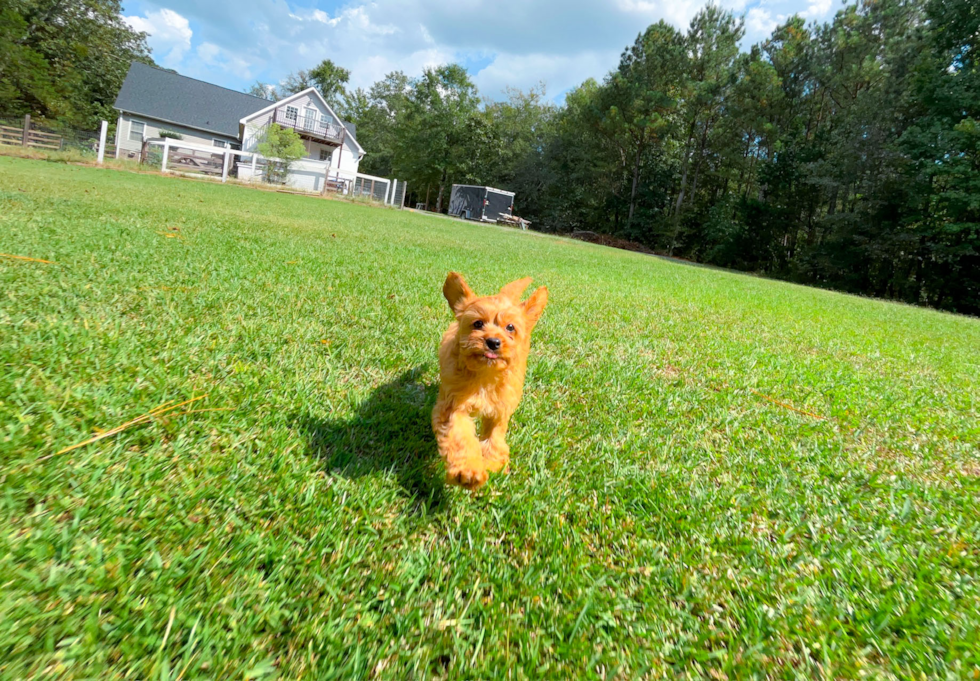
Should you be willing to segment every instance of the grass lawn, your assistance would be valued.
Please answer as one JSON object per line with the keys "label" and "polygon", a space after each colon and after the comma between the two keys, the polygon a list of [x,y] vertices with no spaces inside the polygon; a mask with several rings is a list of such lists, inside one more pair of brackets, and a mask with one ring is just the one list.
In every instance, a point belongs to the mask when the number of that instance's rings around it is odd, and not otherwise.
{"label": "grass lawn", "polygon": [[[384,209],[172,178],[0,157],[0,252],[56,262],[0,261],[0,678],[93,678],[527,679],[701,677],[967,677],[980,674],[980,321],[685,265],[577,242]],[[551,290],[550,304],[535,332],[525,397],[511,424],[512,470],[475,494],[443,486],[428,418],[435,392],[437,340],[451,318],[440,288],[448,269],[462,271],[479,294],[527,274]],[[208,396],[66,454],[55,453],[161,406]]]}

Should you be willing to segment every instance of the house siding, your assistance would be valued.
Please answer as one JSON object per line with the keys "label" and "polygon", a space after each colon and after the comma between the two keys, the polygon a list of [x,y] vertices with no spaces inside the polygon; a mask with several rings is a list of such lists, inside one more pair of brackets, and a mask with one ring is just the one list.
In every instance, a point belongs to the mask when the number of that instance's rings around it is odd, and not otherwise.
{"label": "house siding", "polygon": [[[247,121],[245,128],[245,134],[243,142],[243,150],[250,151],[257,145],[266,126],[272,121],[275,108]],[[307,94],[294,100],[277,103],[277,107],[293,106],[297,108],[299,116],[304,116],[304,109],[311,108],[316,109],[318,121],[321,115],[326,115],[330,124],[337,124],[337,120],[322,105],[318,99]]]}
{"label": "house siding", "polygon": [[[307,140],[303,140],[307,151],[306,159],[319,161],[319,150],[324,149],[333,149],[331,157],[331,166],[338,167],[338,155],[340,169],[351,172],[358,172],[359,162],[359,151],[348,135],[345,138],[341,154],[338,147],[332,147]],[[244,138],[242,144],[242,149],[246,151],[255,151],[267,126],[272,122],[275,108],[248,120],[245,124]],[[298,110],[298,115],[303,117],[305,108],[314,108],[317,112],[317,118],[323,115],[327,116],[329,124],[340,124],[337,120],[322,104],[318,98],[308,93],[296,99],[285,102],[278,102],[276,107],[295,106]]]}
{"label": "house siding", "polygon": [[[286,182],[288,187],[311,192],[320,192],[323,187],[324,178],[328,173],[333,180],[339,178],[353,182],[353,175],[338,175],[336,166],[328,167],[325,162],[315,161],[308,159],[301,159],[291,164]],[[237,178],[245,182],[261,181],[263,176],[259,169],[253,177],[251,169],[251,161],[241,161],[236,164]],[[357,171],[350,170],[351,174]],[[349,170],[347,167],[341,170]]]}
{"label": "house siding", "polygon": [[160,131],[171,131],[182,135],[182,141],[211,147],[215,138],[237,146],[239,142],[236,138],[218,134],[213,134],[179,125],[172,124],[136,114],[122,113],[117,121],[116,140],[118,150],[117,157],[122,158],[134,157],[140,152],[141,142],[130,140],[131,123],[135,121],[144,123],[144,138],[160,138]]}
{"label": "house siding", "polygon": [[345,140],[342,154],[340,148],[336,148],[333,153],[331,163],[334,167],[338,167],[342,170],[356,173],[358,172],[359,164],[358,152],[351,142]]}

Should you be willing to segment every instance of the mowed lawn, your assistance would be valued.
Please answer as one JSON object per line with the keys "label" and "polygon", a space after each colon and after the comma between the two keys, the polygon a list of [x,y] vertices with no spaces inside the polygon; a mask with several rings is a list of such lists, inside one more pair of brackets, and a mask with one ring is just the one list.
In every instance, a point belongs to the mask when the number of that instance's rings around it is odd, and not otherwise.
{"label": "mowed lawn", "polygon": [[[0,252],[54,262],[0,261],[0,678],[632,679],[667,677],[976,677],[980,670],[980,321],[691,266],[546,236],[334,201],[164,177],[0,157]],[[527,274],[550,289],[550,303],[535,334],[524,400],[511,423],[512,468],[475,494],[444,486],[428,421],[437,381],[436,347],[451,318],[440,288],[448,270],[460,270],[480,294]],[[163,406],[158,416],[82,448],[56,453]]]}

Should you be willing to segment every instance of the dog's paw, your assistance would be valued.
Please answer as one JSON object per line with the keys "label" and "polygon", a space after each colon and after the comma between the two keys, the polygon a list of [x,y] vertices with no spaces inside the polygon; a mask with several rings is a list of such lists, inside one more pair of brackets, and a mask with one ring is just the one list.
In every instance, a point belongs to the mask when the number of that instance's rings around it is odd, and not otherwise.
{"label": "dog's paw", "polygon": [[505,453],[495,452],[490,452],[485,455],[485,465],[488,471],[492,473],[496,473],[504,470],[508,467],[509,461],[509,455]]}
{"label": "dog's paw", "polygon": [[497,473],[506,470],[510,460],[506,458],[488,458],[486,461],[486,466],[489,473]]}
{"label": "dog's paw", "polygon": [[487,470],[492,473],[497,473],[507,468],[510,459],[509,448],[506,443],[496,443],[491,440],[486,440],[481,443],[482,453]]}
{"label": "dog's paw", "polygon": [[449,466],[447,470],[447,482],[456,485],[472,490],[477,489],[487,482],[488,477],[488,473],[483,461],[478,461],[472,460]]}

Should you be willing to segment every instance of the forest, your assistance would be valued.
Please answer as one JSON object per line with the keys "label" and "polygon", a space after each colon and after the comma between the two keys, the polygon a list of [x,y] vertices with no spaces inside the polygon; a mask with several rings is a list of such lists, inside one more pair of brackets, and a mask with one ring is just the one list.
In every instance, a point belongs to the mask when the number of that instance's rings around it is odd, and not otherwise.
{"label": "forest", "polygon": [[584,230],[617,236],[669,255],[802,283],[980,315],[980,72],[978,68],[980,5],[973,0],[867,0],[844,8],[827,24],[809,24],[792,16],[761,43],[742,51],[743,19],[710,4],[701,10],[685,32],[663,22],[647,27],[623,53],[618,66],[600,82],[589,80],[567,93],[561,106],[550,103],[543,89],[510,92],[506,102],[482,101],[466,72],[455,64],[432,69],[415,78],[394,72],[368,89],[345,93],[344,114],[357,123],[359,139],[370,152],[362,165],[364,172],[407,179],[414,199],[445,212],[451,183],[485,184],[517,192],[515,212],[532,221],[534,229],[563,233]]}
{"label": "forest", "polygon": [[[255,83],[250,92],[269,99],[316,85],[341,116],[356,124],[358,140],[367,151],[361,172],[408,180],[409,201],[445,213],[452,183],[485,184],[516,192],[515,213],[531,221],[533,229],[557,233],[588,231],[628,240],[662,254],[791,281],[975,315],[980,314],[980,4],[974,0],[865,0],[843,7],[830,22],[817,24],[792,16],[758,44],[745,46],[743,18],[708,3],[683,31],[663,21],[643,29],[602,81],[588,80],[555,100],[542,86],[528,91],[510,90],[502,101],[481,96],[467,71],[457,63],[431,68],[416,76],[394,71],[368,88],[347,88],[350,72],[328,60],[274,84]],[[87,125],[107,114],[130,59],[152,61],[144,37],[119,21],[119,0],[21,0],[0,5],[0,116],[26,113]]]}

